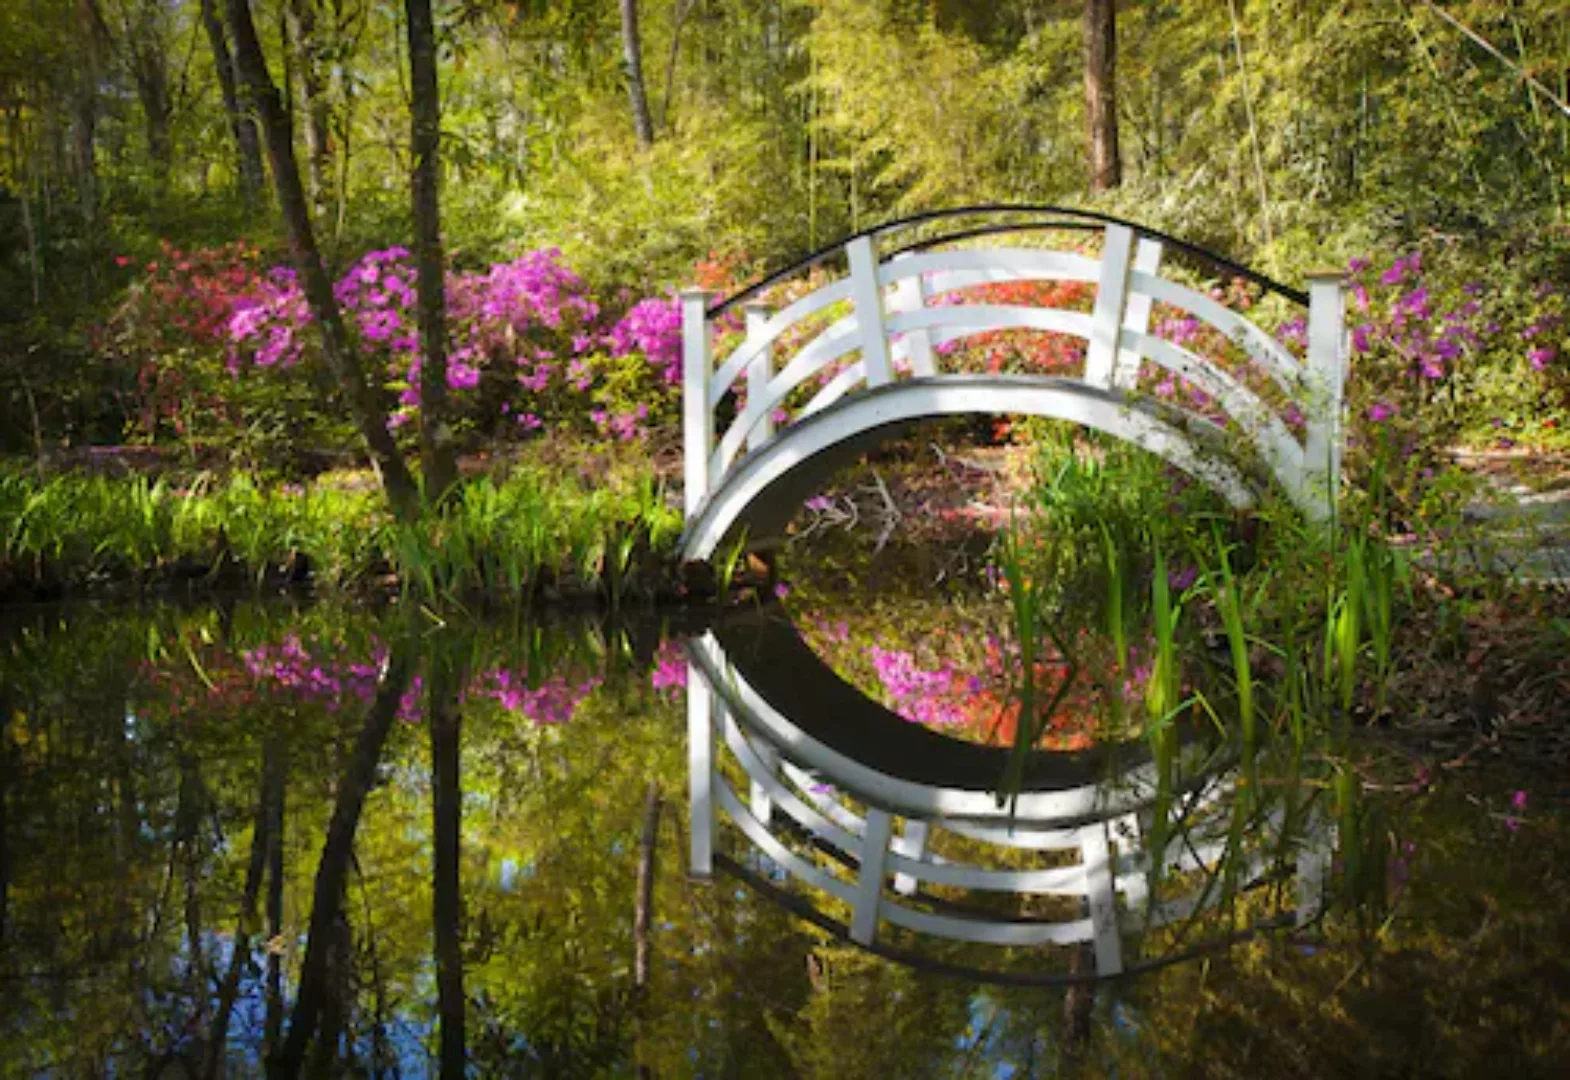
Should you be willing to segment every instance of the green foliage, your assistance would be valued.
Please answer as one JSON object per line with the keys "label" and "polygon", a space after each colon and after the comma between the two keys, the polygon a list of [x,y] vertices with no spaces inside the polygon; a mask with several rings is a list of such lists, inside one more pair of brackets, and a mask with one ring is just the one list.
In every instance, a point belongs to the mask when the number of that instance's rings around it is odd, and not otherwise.
{"label": "green foliage", "polygon": [[127,582],[226,581],[237,575],[258,585],[306,577],[325,588],[357,588],[398,566],[406,584],[431,596],[488,597],[527,602],[546,587],[629,595],[658,585],[658,559],[669,553],[679,518],[648,475],[617,480],[588,489],[540,467],[524,467],[497,481],[486,477],[466,483],[432,519],[396,529],[379,496],[365,484],[260,485],[243,474],[219,481],[204,473],[179,488],[166,479],[63,476],[42,482],[26,472],[0,472],[0,521],[7,524],[0,548],[0,579],[9,586],[79,589]]}

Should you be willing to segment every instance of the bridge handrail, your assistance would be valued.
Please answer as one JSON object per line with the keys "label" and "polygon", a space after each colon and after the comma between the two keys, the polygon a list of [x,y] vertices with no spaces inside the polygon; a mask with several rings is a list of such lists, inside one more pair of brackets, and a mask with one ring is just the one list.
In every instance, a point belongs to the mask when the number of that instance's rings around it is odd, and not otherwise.
{"label": "bridge handrail", "polygon": [[1031,221],[984,226],[928,238],[890,252],[890,257],[947,242],[1013,232],[1055,230],[1059,229],[1092,232],[1109,225],[1121,226],[1207,263],[1232,276],[1242,278],[1305,307],[1309,305],[1309,294],[1273,279],[1222,254],[1132,220],[1095,211],[1044,204],[981,204],[922,212],[874,225],[840,238],[767,275],[755,283],[733,293],[706,309],[711,319],[766,291],[769,287],[833,258],[851,241],[865,237],[878,237],[933,221],[958,217],[997,214],[1060,215],[1071,220]]}

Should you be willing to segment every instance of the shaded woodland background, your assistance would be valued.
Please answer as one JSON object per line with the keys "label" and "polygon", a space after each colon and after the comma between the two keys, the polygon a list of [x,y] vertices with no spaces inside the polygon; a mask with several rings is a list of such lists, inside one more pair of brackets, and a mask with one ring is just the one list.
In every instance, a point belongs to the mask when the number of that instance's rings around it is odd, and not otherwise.
{"label": "shaded woodland background", "polygon": [[[1211,246],[1283,277],[1352,257],[1438,244],[1506,289],[1563,269],[1570,170],[1570,19],[1557,1],[1129,3],[1035,0],[976,3],[862,0],[470,2],[435,5],[444,239],[453,266],[477,266],[529,249],[553,247],[598,290],[637,297],[692,279],[698,262],[724,266],[732,279],[903,212],[985,201],[1072,203],[1110,210]],[[15,0],[0,11],[0,394],[6,449],[25,451],[40,433],[51,442],[118,441],[134,367],[105,364],[94,333],[165,240],[178,252],[244,239],[283,258],[283,235],[268,186],[264,146],[226,0]],[[255,25],[294,138],[309,209],[329,272],[412,235],[410,81],[405,6],[357,0],[251,0]]]}

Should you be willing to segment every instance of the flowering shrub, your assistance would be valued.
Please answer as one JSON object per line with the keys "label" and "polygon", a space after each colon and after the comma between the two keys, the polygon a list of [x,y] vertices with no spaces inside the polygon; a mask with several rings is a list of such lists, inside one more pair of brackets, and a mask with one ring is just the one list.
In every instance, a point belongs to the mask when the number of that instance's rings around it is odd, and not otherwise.
{"label": "flowering shrub", "polygon": [[258,393],[257,386],[237,384],[225,362],[233,321],[242,316],[254,325],[259,344],[258,362],[267,365],[292,362],[289,339],[280,326],[301,321],[306,313],[290,270],[265,268],[260,251],[241,240],[224,246],[187,253],[163,243],[159,258],[143,264],[143,275],[106,326],[102,341],[109,353],[136,369],[138,397],[132,410],[138,435],[149,442],[173,435],[196,448],[230,439],[238,432],[287,428],[286,436],[312,441],[298,423],[313,395],[309,385],[279,385]]}
{"label": "flowering shrub", "polygon": [[[670,414],[680,374],[680,311],[673,299],[644,299],[613,322],[556,250],[532,251],[477,271],[451,271],[446,281],[449,336],[447,381],[458,417],[473,428],[528,433],[549,426],[577,426],[615,439],[634,439]],[[262,423],[294,445],[326,436],[319,419],[335,414],[334,401],[320,401],[309,375],[319,360],[311,313],[292,269],[264,268],[257,250],[238,244],[187,255],[170,249],[167,258],[147,265],[147,278],[134,289],[113,320],[115,352],[141,368],[143,431],[151,439],[166,435],[223,442]],[[333,285],[359,360],[397,397],[391,425],[402,426],[419,413],[421,352],[417,327],[415,269],[407,249],[395,247],[366,253]],[[331,441],[345,439],[348,429],[338,428]],[[201,417],[198,430],[186,414]]]}
{"label": "flowering shrub", "polygon": [[[1022,330],[994,330],[940,345],[937,350],[946,357],[945,369],[991,373],[1009,372],[1058,376],[1075,375],[1082,369],[1086,352],[1084,339],[1069,335]],[[1094,286],[1081,282],[1027,280],[992,283],[945,294],[930,301],[932,306],[980,304],[1045,308],[1087,312],[1095,300]]]}
{"label": "flowering shrub", "polygon": [[1553,421],[1552,409],[1570,404],[1570,365],[1567,361],[1567,303],[1563,284],[1545,279],[1525,286],[1472,280],[1457,284],[1429,271],[1422,252],[1415,251],[1382,268],[1363,258],[1351,260],[1348,314],[1352,351],[1348,390],[1355,433],[1351,445],[1353,462],[1401,460],[1425,469],[1470,426],[1476,425],[1482,405],[1499,428]]}

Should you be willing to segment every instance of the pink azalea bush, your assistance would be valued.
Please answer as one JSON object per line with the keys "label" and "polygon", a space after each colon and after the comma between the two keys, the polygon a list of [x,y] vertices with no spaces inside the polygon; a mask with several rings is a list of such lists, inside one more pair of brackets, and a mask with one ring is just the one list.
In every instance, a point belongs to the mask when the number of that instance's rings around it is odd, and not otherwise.
{"label": "pink azalea bush", "polygon": [[1384,265],[1362,258],[1350,260],[1346,317],[1351,345],[1348,391],[1351,432],[1349,459],[1355,469],[1377,460],[1408,474],[1431,469],[1446,448],[1475,434],[1480,418],[1491,418],[1492,426],[1507,430],[1554,426],[1556,411],[1570,405],[1570,347],[1566,285],[1513,273],[1497,282],[1462,280],[1430,265],[1442,259],[1415,250]]}
{"label": "pink azalea bush", "polygon": [[[673,298],[644,298],[616,319],[609,315],[555,249],[531,252],[476,270],[450,271],[445,282],[449,336],[446,380],[462,423],[491,434],[573,427],[619,440],[635,440],[672,415],[680,371],[680,311]],[[220,442],[271,409],[289,439],[309,438],[310,419],[341,411],[317,400],[319,347],[310,310],[293,269],[263,266],[255,249],[233,246],[150,264],[112,323],[115,352],[138,367],[147,438],[169,434]],[[333,291],[361,363],[381,380],[392,399],[391,426],[400,427],[419,415],[421,363],[415,269],[407,249],[392,247],[366,253],[335,282]],[[203,430],[161,419],[181,399],[200,404]]]}

